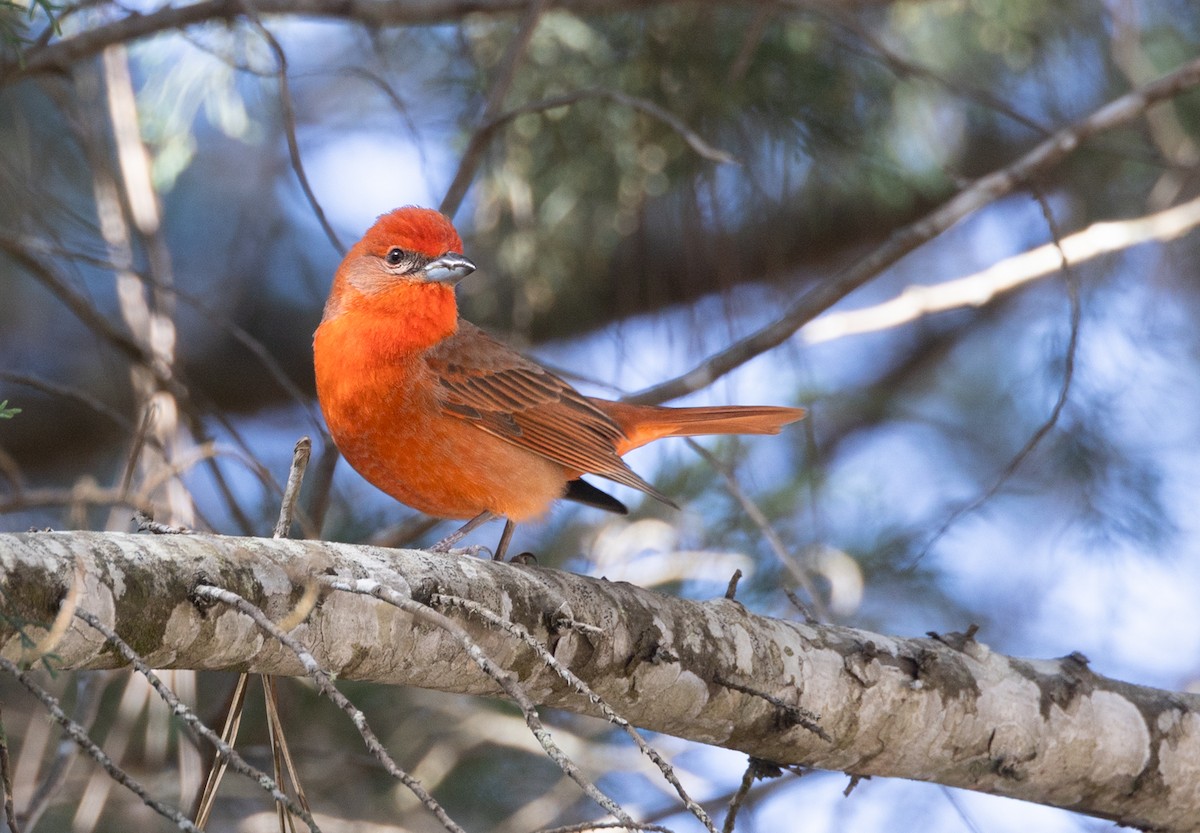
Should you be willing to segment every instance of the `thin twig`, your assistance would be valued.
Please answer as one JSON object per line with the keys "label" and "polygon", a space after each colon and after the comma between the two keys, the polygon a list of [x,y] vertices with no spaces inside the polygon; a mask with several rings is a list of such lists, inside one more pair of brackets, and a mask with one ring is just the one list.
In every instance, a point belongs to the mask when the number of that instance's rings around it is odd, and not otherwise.
{"label": "thin twig", "polygon": [[526,7],[515,33],[498,67],[492,73],[493,81],[481,114],[450,185],[439,207],[440,211],[448,216],[453,217],[459,208],[482,161],[484,152],[493,132],[488,126],[499,112],[515,77],[516,70],[524,55],[545,9],[549,5],[548,0],[531,0]]}
{"label": "thin twig", "polygon": [[[60,788],[65,781],[80,747],[67,738],[63,738],[59,743],[54,756],[19,818],[27,830],[33,830],[52,800],[59,795]],[[73,709],[75,722],[86,732],[90,730],[98,717],[103,695],[109,676],[103,672],[82,672],[76,675],[76,695]]]}
{"label": "thin twig", "polygon": [[[267,722],[269,743],[276,780],[283,785],[285,774],[294,788],[298,800],[307,812],[310,808],[291,756],[279,711],[278,690],[275,677],[264,674],[261,678]],[[289,536],[298,498],[311,453],[311,441],[306,435],[296,442],[277,521],[273,531],[273,539],[284,539]],[[318,584],[311,580],[299,602],[279,625],[281,630],[289,631],[305,620],[314,608],[319,596]],[[276,808],[280,831],[294,830],[294,819],[286,807],[277,801]]]}
{"label": "thin twig", "polygon": [[743,574],[742,569],[735,569],[729,580],[724,596],[727,600],[735,600],[738,586]]}
{"label": "thin twig", "polygon": [[213,731],[167,687],[136,651],[92,612],[85,610],[76,610],[75,615],[103,635],[106,641],[115,647],[130,665],[147,680],[173,713],[181,720],[186,727],[213,745],[216,749],[219,757],[224,763],[257,783],[260,787],[301,817],[314,833],[319,833],[319,829],[310,814],[293,802],[267,774],[247,763],[233,747],[226,743]]}
{"label": "thin twig", "polygon": [[1069,333],[1064,360],[1063,376],[1056,401],[1049,415],[1039,426],[986,490],[971,501],[956,508],[927,541],[912,562],[920,561],[941,539],[954,524],[963,517],[974,512],[995,496],[1057,424],[1068,400],[1074,376],[1081,319],[1081,305],[1079,294],[1078,277],[1062,247],[1060,230],[1048,204],[1038,189],[1033,189],[1033,193],[1039,204],[1061,259],[1061,267],[1069,302]]}
{"label": "thin twig", "polygon": [[173,823],[178,829],[192,833],[202,833],[178,808],[167,805],[153,798],[141,784],[113,762],[109,757],[90,737],[85,729],[65,714],[55,698],[38,685],[28,674],[7,658],[0,655],[0,668],[15,678],[42,703],[51,717],[78,746],[90,755],[97,764],[115,781],[134,793],[150,808]]}
{"label": "thin twig", "polygon": [[[137,11],[111,21],[106,21],[46,44],[30,48],[10,59],[0,59],[0,84],[8,84],[27,75],[65,72],[73,64],[95,55],[111,44],[120,43],[131,44],[161,32],[179,30],[197,24],[213,21],[227,23],[245,13],[245,0],[200,0],[194,3],[164,6],[144,13]],[[442,24],[459,21],[465,7],[454,4],[432,4],[425,0],[391,0],[387,2],[347,3],[343,0],[306,0],[302,12],[312,17],[353,21],[373,27]],[[260,15],[296,15],[300,11],[295,0],[254,0],[253,8]],[[507,15],[525,8],[527,0],[504,0],[478,6],[480,13]],[[612,0],[591,3],[594,10],[612,10]]]}
{"label": "thin twig", "polygon": [[392,526],[377,530],[364,543],[372,546],[388,548],[402,547],[415,541],[429,531],[443,522],[441,519],[419,514],[408,518]]}
{"label": "thin twig", "polygon": [[956,812],[969,833],[983,833],[980,827],[971,817],[956,797],[955,790],[941,784],[940,790],[948,802]]}
{"label": "thin twig", "polygon": [[[751,790],[754,798],[759,799],[774,793],[793,782],[795,778],[788,778],[788,776],[800,777],[806,773],[802,770],[788,766],[782,778],[761,783]],[[726,791],[724,794],[715,796],[704,801],[705,807],[715,814],[727,808],[737,791],[736,789]],[[648,815],[647,821],[659,820],[668,816],[675,815],[676,811],[671,808],[664,808]]]}
{"label": "thin twig", "polygon": [[104,341],[111,345],[130,360],[146,368],[154,375],[157,382],[165,387],[173,387],[172,383],[162,368],[157,367],[152,355],[128,333],[119,329],[97,310],[91,300],[71,286],[70,282],[55,265],[34,254],[33,247],[24,237],[16,237],[0,232],[0,250],[6,253],[61,301],[73,315]]}
{"label": "thin twig", "polygon": [[733,833],[738,813],[750,794],[754,780],[771,779],[778,779],[784,775],[785,770],[797,774],[793,769],[753,756],[749,756],[748,763],[741,782],[730,801],[728,812],[723,827],[722,833]]}
{"label": "thin twig", "polygon": [[829,615],[807,569],[790,552],[766,515],[741,487],[733,473],[717,458],[699,443],[689,438],[686,443],[712,466],[724,480],[728,491],[738,502],[745,513],[760,531],[779,560],[798,582],[807,594],[817,617],[821,620],[828,621]]}
{"label": "thin twig", "polygon": [[277,539],[287,538],[290,530],[301,486],[311,453],[311,440],[306,435],[295,443],[292,462],[281,505],[278,519],[273,532],[273,537]]}
{"label": "thin twig", "polygon": [[[188,418],[188,427],[198,443],[208,442],[209,438],[195,404],[195,395],[169,369],[164,367],[130,335],[114,327],[94,307],[90,300],[74,289],[55,263],[48,262],[34,251],[41,252],[40,241],[29,241],[23,237],[12,237],[0,231],[0,250],[9,254],[59,298],[75,317],[95,334],[151,374],[158,386],[176,398],[180,411]],[[208,460],[208,467],[227,508],[244,534],[251,534],[253,525],[234,496],[221,469],[213,460]],[[213,416],[245,451],[245,444],[236,428],[219,412]]]}
{"label": "thin twig", "polygon": [[805,9],[816,14],[826,14],[832,22],[863,42],[868,48],[864,49],[843,41],[839,45],[867,58],[881,62],[899,79],[911,77],[932,81],[957,96],[1003,115],[1014,122],[1041,136],[1049,135],[1051,130],[1033,118],[1013,108],[1005,101],[988,90],[967,85],[960,78],[948,77],[928,67],[917,63],[899,54],[873,33],[865,23],[844,9],[833,5],[819,9]]}
{"label": "thin twig", "polygon": [[320,537],[332,494],[332,482],[337,463],[341,454],[327,432],[321,431],[322,446],[315,465],[308,479],[309,485],[302,515],[308,519],[308,527],[305,534],[309,537]]}
{"label": "thin twig", "polygon": [[151,505],[137,496],[122,495],[118,489],[100,487],[91,477],[84,477],[72,488],[63,488],[28,489],[0,500],[0,514],[10,513],[32,509],[58,507],[80,504],[91,506],[123,506],[149,512],[154,510]]}
{"label": "thin twig", "polygon": [[814,615],[812,611],[806,603],[802,601],[792,589],[784,587],[783,591],[786,597],[804,618],[807,624],[818,624],[819,620]]}
{"label": "thin twig", "polygon": [[936,313],[968,307],[981,307],[1006,294],[1037,279],[1059,273],[1064,254],[1076,266],[1094,259],[1150,242],[1169,242],[1192,232],[1200,223],[1200,201],[1199,197],[1158,212],[1127,219],[1095,222],[1084,229],[993,263],[981,270],[965,276],[933,284],[911,284],[889,300],[869,306],[826,314],[806,325],[799,334],[807,346],[845,337],[890,329]]}
{"label": "thin twig", "polygon": [[737,159],[731,153],[715,147],[706,141],[675,114],[650,100],[620,91],[606,88],[588,88],[526,104],[499,115],[481,127],[479,132],[486,139],[501,127],[522,115],[536,113],[571,105],[587,99],[602,98],[639,111],[662,122],[679,135],[697,155],[707,160],[721,164],[738,164]]}
{"label": "thin twig", "polygon": [[27,374],[4,370],[0,370],[0,380],[29,387],[47,394],[70,399],[83,405],[113,423],[118,427],[130,432],[133,428],[133,423],[128,417],[100,400],[86,391]]}
{"label": "thin twig", "polygon": [[782,712],[786,720],[811,732],[826,741],[832,743],[832,739],[819,724],[819,716],[799,706],[787,703],[778,697],[751,687],[734,682],[724,678],[720,675],[714,675],[712,679],[717,684],[736,691],[763,699]]}
{"label": "thin twig", "polygon": [[822,281],[802,295],[780,318],[704,360],[688,372],[625,398],[629,403],[656,404],[703,389],[722,376],[791,337],[800,327],[915,249],[939,235],[971,213],[1028,184],[1066,159],[1088,138],[1139,119],[1149,107],[1200,84],[1200,58],[1196,58],[1156,80],[1106,104],[1083,119],[1057,131],[1014,162],[980,178],[921,219],[895,232],[884,244],[830,280]]}
{"label": "thin twig", "polygon": [[[320,431],[321,423],[314,410],[311,401],[290,378],[276,359],[261,341],[225,314],[198,296],[175,285],[162,285],[152,275],[134,274],[155,292],[166,295],[188,306],[234,339],[253,355],[285,394],[304,410],[315,427]],[[0,370],[0,377],[59,395],[74,398],[124,427],[130,427],[130,419],[83,392],[21,374]],[[58,262],[71,260],[109,271],[117,271],[120,267],[110,258],[96,258],[39,238],[29,237],[19,240],[32,251],[52,256]]]}
{"label": "thin twig", "polygon": [[[3,792],[5,818],[11,833],[21,833],[17,822],[13,798],[13,784],[11,774],[11,768],[7,734],[0,714],[0,787]],[[0,713],[2,712],[2,703],[0,703]]]}
{"label": "thin twig", "polygon": [[[229,759],[214,754],[206,780],[197,795],[194,807],[193,817],[197,826],[204,828],[207,824],[215,803],[217,791],[229,764]],[[249,674],[242,673],[238,678],[227,700],[226,715],[219,738],[220,743],[232,749],[237,739],[244,710],[244,703],[249,681]]]}
{"label": "thin twig", "polygon": [[548,755],[566,775],[576,782],[586,795],[621,822],[633,825],[633,820],[617,803],[603,793],[583,775],[575,764],[555,743],[538,716],[535,705],[511,673],[498,665],[487,656],[467,631],[460,625],[439,612],[377,581],[365,579],[352,582],[326,577],[321,580],[328,587],[335,590],[373,596],[410,614],[416,619],[438,627],[453,637],[481,670],[497,683],[519,707],[530,730]]}
{"label": "thin twig", "polygon": [[134,519],[138,532],[148,532],[152,534],[190,534],[194,531],[184,526],[169,525],[156,521],[149,515],[140,510],[136,510],[134,515]]}
{"label": "thin twig", "polygon": [[[272,757],[277,775],[276,780],[282,784],[285,772],[296,793],[296,800],[306,812],[311,813],[311,808],[301,782],[288,745],[279,711],[279,703],[276,677],[269,675],[263,675],[262,680],[267,717],[268,731],[273,752]],[[290,808],[277,802],[277,808],[281,821],[281,828],[287,809],[286,823],[294,829],[294,820],[290,814]]]}
{"label": "thin twig", "polygon": [[[311,443],[308,437],[302,437],[295,445],[288,477],[281,502],[279,515],[273,533],[275,539],[287,538],[292,524],[297,500],[310,457]],[[276,780],[282,787],[283,783],[280,756],[286,757],[298,798],[305,811],[310,810],[291,763],[278,714],[277,690],[271,677],[263,674],[262,683],[268,723],[268,729]],[[195,816],[198,824],[205,823],[209,817],[226,770],[226,761],[215,758],[198,799]],[[236,682],[224,723],[223,738],[232,746],[241,723],[250,674],[242,671]],[[310,585],[294,610],[280,626],[286,632],[308,617],[317,600],[316,583]],[[281,828],[292,819],[285,812],[285,804],[276,802]]]}
{"label": "thin twig", "polygon": [[297,640],[282,630],[262,611],[247,600],[233,592],[215,586],[200,584],[192,591],[195,597],[225,604],[250,617],[257,626],[293,652],[309,676],[316,683],[318,690],[335,703],[349,718],[362,737],[368,749],[390,775],[407,786],[446,829],[455,833],[465,833],[418,781],[398,766],[369,727],[365,715],[335,687],[329,674],[321,668],[315,657]]}
{"label": "thin twig", "polygon": [[315,216],[336,252],[341,256],[345,255],[346,249],[328,220],[306,174],[297,140],[295,111],[288,80],[288,60],[282,46],[258,16],[258,12],[250,2],[243,2],[243,8],[254,28],[258,30],[275,57],[278,68],[279,97],[284,126],[284,132],[288,148],[290,163],[307,201]]}
{"label": "thin twig", "polygon": [[596,830],[635,831],[647,831],[647,833],[674,833],[671,829],[658,824],[646,823],[638,823],[628,824],[621,822],[582,822],[553,828],[544,828],[534,833],[589,833]]}
{"label": "thin twig", "polygon": [[[156,442],[160,439],[152,429],[155,416],[155,410],[148,402],[141,410],[141,418],[131,439],[120,481],[120,490],[124,494],[130,491],[141,453],[149,438],[153,437]],[[148,498],[151,492],[143,489],[142,494]]]}
{"label": "thin twig", "polygon": [[758,8],[750,20],[741,38],[741,44],[726,74],[725,86],[730,87],[741,82],[752,63],[755,53],[761,45],[769,24],[779,11],[768,4]]}
{"label": "thin twig", "polygon": [[484,622],[517,638],[536,653],[545,664],[576,691],[600,709],[605,718],[625,731],[635,743],[641,752],[650,758],[677,793],[689,811],[709,830],[716,833],[713,823],[702,807],[690,797],[676,776],[670,763],[652,746],[646,742],[639,732],[613,709],[590,686],[556,658],[543,643],[536,638],[521,624],[501,617],[486,607],[469,599],[443,594],[435,594],[430,598],[431,603],[461,608],[469,614],[477,616]]}
{"label": "thin twig", "polygon": [[754,758],[750,758],[738,788],[730,801],[727,815],[721,833],[733,833],[735,827],[737,814],[752,788],[756,773]]}
{"label": "thin twig", "polygon": [[196,311],[239,343],[255,358],[283,392],[298,406],[302,409],[316,430],[321,431],[323,424],[313,408],[312,397],[305,394],[290,377],[263,342],[229,317],[204,301],[201,297],[184,291],[175,286],[163,289]]}

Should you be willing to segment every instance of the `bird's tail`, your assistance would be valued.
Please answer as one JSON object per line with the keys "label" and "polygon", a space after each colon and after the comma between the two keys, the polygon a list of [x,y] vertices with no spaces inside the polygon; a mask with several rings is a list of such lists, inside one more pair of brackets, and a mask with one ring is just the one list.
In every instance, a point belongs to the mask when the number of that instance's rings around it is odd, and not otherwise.
{"label": "bird's tail", "polygon": [[621,454],[660,438],[674,436],[680,437],[723,434],[778,434],[783,426],[801,419],[806,413],[805,409],[775,406],[722,406],[675,408],[635,405],[617,402],[595,401],[622,429],[629,441],[617,450]]}

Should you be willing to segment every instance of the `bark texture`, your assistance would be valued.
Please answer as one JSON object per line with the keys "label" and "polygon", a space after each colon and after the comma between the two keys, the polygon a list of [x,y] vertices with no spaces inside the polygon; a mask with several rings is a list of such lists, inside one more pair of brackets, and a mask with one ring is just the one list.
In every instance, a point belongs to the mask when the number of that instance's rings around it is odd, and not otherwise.
{"label": "bark texture", "polygon": [[[372,578],[427,604],[437,593],[469,599],[528,629],[623,716],[638,726],[728,748],[779,763],[930,781],[1053,805],[1153,830],[1200,830],[1200,696],[1136,686],[1095,675],[1079,654],[1053,660],[1023,660],[1000,655],[964,633],[909,639],[834,626],[813,625],[756,616],[734,600],[686,601],[618,583],[552,570],[433,553],[323,543],[197,535],[154,536],[74,532],[0,534],[0,652],[15,660],[23,651],[14,624],[35,640],[50,627],[75,583],[79,607],[97,614],[156,667],[235,670],[294,675],[303,672],[294,654],[261,633],[247,617],[230,609],[196,604],[189,591],[201,582],[227,588],[254,602],[278,622],[287,619],[313,577]],[[375,598],[330,592],[292,633],[337,677],[493,696],[500,691],[447,633]],[[513,637],[442,607],[469,629],[485,652],[517,677],[531,698],[542,704],[592,715],[598,711]],[[67,668],[113,668],[123,663],[98,634],[76,618],[52,650]]]}

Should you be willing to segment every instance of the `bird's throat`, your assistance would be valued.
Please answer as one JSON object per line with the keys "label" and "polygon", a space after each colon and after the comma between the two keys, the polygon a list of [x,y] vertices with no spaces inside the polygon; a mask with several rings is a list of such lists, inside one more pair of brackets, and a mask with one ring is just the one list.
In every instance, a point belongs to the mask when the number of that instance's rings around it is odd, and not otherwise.
{"label": "bird's throat", "polygon": [[344,335],[359,342],[360,351],[366,351],[375,362],[388,362],[427,350],[455,333],[458,327],[458,312],[453,287],[434,283],[403,283],[377,294],[365,297],[344,316],[349,331]]}

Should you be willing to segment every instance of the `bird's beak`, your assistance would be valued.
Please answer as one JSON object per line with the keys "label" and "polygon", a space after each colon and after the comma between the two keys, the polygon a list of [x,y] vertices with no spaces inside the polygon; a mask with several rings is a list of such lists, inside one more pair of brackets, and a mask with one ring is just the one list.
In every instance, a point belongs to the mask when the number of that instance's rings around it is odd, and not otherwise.
{"label": "bird's beak", "polygon": [[431,261],[425,266],[425,276],[426,280],[439,283],[454,284],[474,271],[476,267],[470,260],[458,253],[448,253]]}

